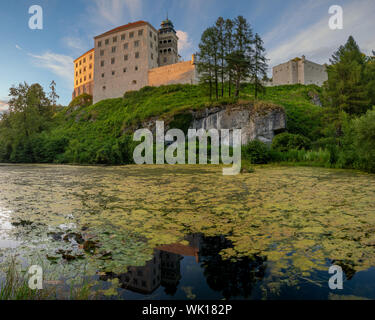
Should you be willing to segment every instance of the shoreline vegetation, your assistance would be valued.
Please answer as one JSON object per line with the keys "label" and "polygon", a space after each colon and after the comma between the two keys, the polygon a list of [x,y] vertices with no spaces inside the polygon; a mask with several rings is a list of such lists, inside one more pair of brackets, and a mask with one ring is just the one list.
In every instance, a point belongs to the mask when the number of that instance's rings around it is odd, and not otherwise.
{"label": "shoreline vegetation", "polygon": [[[163,120],[171,127],[185,131],[191,123],[193,112],[209,108],[243,105],[254,105],[257,109],[275,105],[284,108],[287,119],[287,130],[276,135],[271,147],[255,140],[242,148],[242,159],[246,166],[258,164],[281,163],[361,170],[375,173],[375,51],[372,56],[364,55],[352,37],[334,53],[327,68],[328,79],[322,88],[315,85],[287,85],[263,88],[259,78],[266,67],[266,61],[259,62],[262,72],[251,73],[253,66],[258,64],[251,56],[252,49],[259,51],[259,57],[263,57],[264,51],[260,37],[255,41],[249,24],[240,17],[235,20],[227,22],[245,30],[247,44],[244,55],[232,55],[230,60],[220,55],[220,46],[210,51],[206,50],[219,31],[225,32],[223,22],[219,17],[217,24],[203,33],[196,67],[204,74],[199,85],[172,85],[157,87],[145,87],[138,91],[128,92],[121,98],[104,100],[92,105],[92,96],[84,94],[74,99],[67,107],[57,106],[56,82],[52,81],[48,95],[39,84],[28,85],[24,83],[10,89],[9,112],[2,114],[0,121],[0,163],[46,163],[92,165],[118,165],[133,164],[133,151],[137,144],[133,140],[132,134],[146,123]],[[226,81],[238,64],[246,67],[230,81]],[[220,64],[211,65],[213,55],[219,57]]]}

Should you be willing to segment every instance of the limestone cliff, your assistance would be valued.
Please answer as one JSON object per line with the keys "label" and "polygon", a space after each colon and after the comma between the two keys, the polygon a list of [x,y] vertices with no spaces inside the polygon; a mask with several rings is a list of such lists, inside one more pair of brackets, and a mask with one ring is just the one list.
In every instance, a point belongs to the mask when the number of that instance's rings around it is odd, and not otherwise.
{"label": "limestone cliff", "polygon": [[[202,129],[206,130],[215,129],[221,130],[222,129],[242,129],[242,144],[246,144],[256,139],[268,144],[271,144],[274,137],[277,133],[282,132],[286,129],[286,114],[282,107],[270,103],[256,102],[247,103],[206,108],[198,111],[185,111],[185,118],[188,119],[187,127],[191,129]],[[155,121],[164,119],[157,118],[152,118],[142,124],[139,128],[147,128],[154,132],[155,130]],[[181,128],[174,120],[180,115],[176,115],[174,119],[165,119],[165,130],[173,128]]]}
{"label": "limestone cliff", "polygon": [[194,129],[203,129],[207,130],[212,129],[242,129],[242,144],[246,144],[256,139],[268,144],[271,143],[276,133],[284,131],[286,128],[286,117],[284,109],[281,107],[273,105],[261,103],[255,103],[233,106],[219,107],[196,112],[193,112],[193,121],[190,127]]}

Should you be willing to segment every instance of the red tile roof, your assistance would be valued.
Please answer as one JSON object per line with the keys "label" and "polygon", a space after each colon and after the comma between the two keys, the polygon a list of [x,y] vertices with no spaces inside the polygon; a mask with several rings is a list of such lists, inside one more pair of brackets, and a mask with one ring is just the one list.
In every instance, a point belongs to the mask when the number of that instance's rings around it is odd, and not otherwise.
{"label": "red tile roof", "polygon": [[95,37],[93,38],[96,39],[105,36],[125,30],[135,28],[139,26],[145,25],[149,25],[156,33],[157,31],[150,23],[143,21],[138,21],[136,22],[130,23],[113,29],[109,31]]}

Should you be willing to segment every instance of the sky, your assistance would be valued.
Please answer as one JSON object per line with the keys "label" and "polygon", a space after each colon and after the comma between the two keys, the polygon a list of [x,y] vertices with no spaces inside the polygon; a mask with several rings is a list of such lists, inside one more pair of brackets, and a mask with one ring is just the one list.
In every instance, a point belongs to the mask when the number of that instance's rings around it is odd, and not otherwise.
{"label": "sky", "polygon": [[[167,15],[173,22],[180,38],[179,45],[180,55],[186,60],[190,60],[192,54],[197,51],[202,31],[213,25],[218,17],[231,18],[242,15],[248,20],[254,31],[260,35],[264,41],[270,68],[295,57],[305,55],[307,59],[319,63],[328,63],[333,52],[352,34],[365,54],[370,54],[375,48],[375,0],[369,0],[226,0],[24,0],[8,1],[2,0],[0,4],[0,113],[7,109],[9,87],[25,81],[29,84],[39,83],[48,91],[49,84],[53,79],[57,84],[57,92],[60,96],[59,103],[63,105],[69,104],[73,88],[73,60],[93,47],[93,37],[118,26],[140,20],[149,21],[156,29]],[[343,30],[330,30],[328,23],[331,16],[328,11],[331,5],[339,5],[343,7],[344,26]],[[33,5],[39,5],[43,10],[43,30],[33,30],[29,28],[29,8]]]}

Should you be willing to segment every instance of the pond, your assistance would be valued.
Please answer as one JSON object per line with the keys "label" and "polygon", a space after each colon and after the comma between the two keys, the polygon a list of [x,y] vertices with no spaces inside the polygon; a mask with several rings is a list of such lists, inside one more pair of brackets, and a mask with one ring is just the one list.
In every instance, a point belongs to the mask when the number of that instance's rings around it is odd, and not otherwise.
{"label": "pond", "polygon": [[[3,268],[12,257],[16,257],[24,267],[32,265],[42,265],[46,285],[54,283],[57,298],[69,298],[70,289],[85,283],[97,299],[331,299],[350,298],[375,299],[375,176],[359,172],[318,168],[269,166],[257,167],[255,172],[236,176],[223,176],[221,166],[149,166],[89,167],[42,165],[0,165],[0,260]],[[344,290],[330,290],[328,268],[333,265],[340,265],[344,272]]]}

